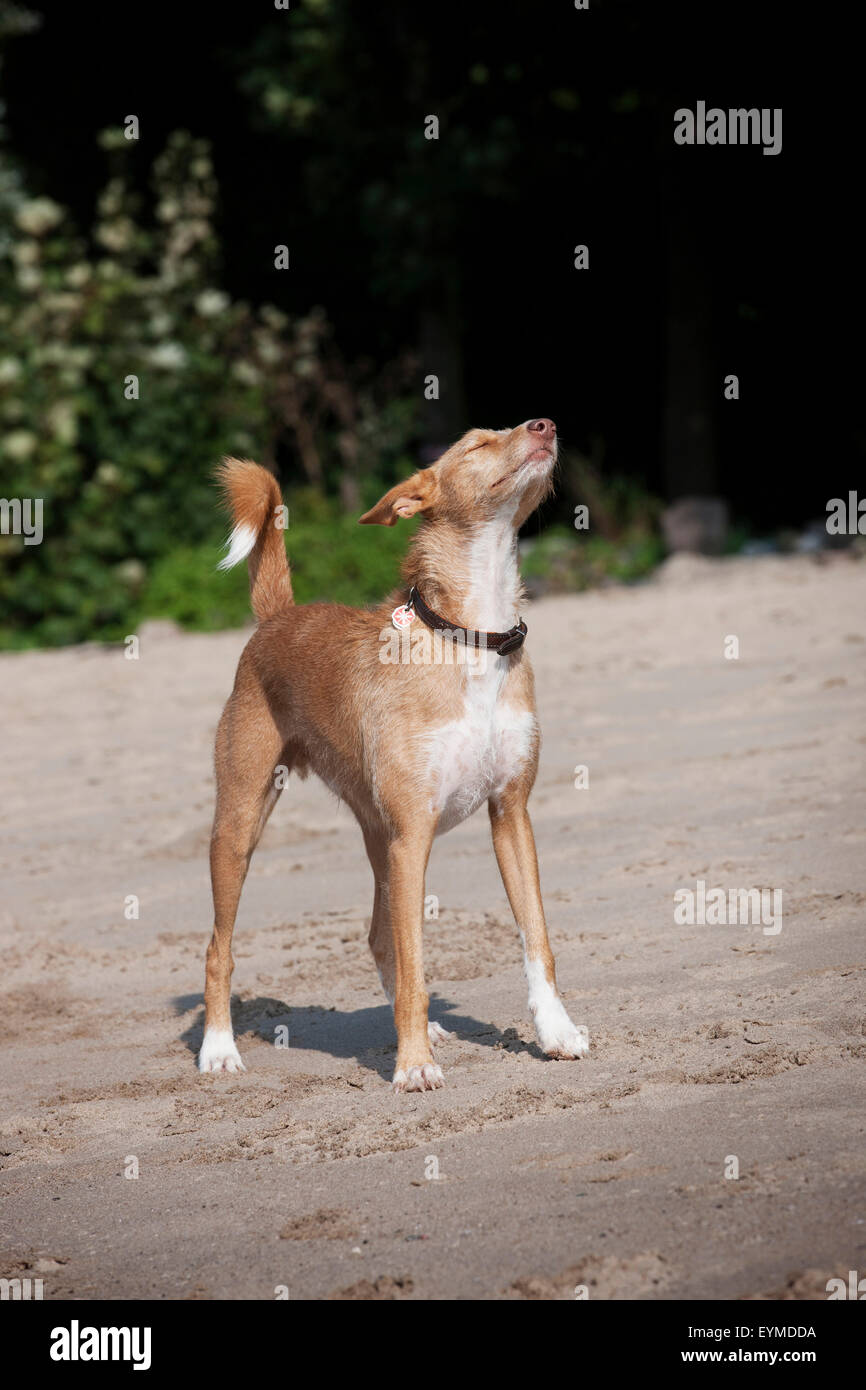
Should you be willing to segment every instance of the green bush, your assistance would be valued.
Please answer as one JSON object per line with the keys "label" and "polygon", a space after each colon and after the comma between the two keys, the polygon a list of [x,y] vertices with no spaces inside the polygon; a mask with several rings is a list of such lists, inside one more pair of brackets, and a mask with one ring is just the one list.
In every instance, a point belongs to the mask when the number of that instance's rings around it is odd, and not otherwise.
{"label": "green bush", "polygon": [[153,215],[145,218],[127,169],[136,152],[117,130],[101,138],[114,171],[98,204],[98,219],[88,239],[75,234],[62,208],[47,198],[27,199],[14,177],[0,177],[0,498],[43,499],[44,540],[28,546],[21,535],[0,534],[0,647],[121,638],[154,594],[199,614],[195,622],[218,627],[226,593],[214,589],[217,607],[209,620],[181,594],[185,557],[201,545],[213,555],[224,528],[210,478],[214,464],[225,452],[255,457],[271,466],[279,453],[290,482],[337,494],[357,514],[373,470],[387,481],[412,467],[407,448],[414,429],[415,405],[401,390],[406,362],[373,381],[348,369],[334,349],[323,310],[293,320],[271,305],[254,312],[218,287],[218,247],[212,224],[217,191],[206,143],[177,132],[153,167]]}
{"label": "green bush", "polygon": [[641,526],[624,530],[617,540],[561,527],[551,528],[538,539],[527,544],[522,562],[522,573],[535,592],[556,591],[578,591],[612,582],[632,582],[646,577],[664,558],[665,551],[663,541],[656,533]]}
{"label": "green bush", "polygon": [[[290,502],[290,525],[285,533],[295,599],[300,604],[325,599],[355,606],[380,601],[399,581],[399,566],[415,523],[389,529],[358,526],[357,518],[341,514],[335,506],[328,506],[324,517],[319,507],[305,519],[296,520]],[[140,617],[171,617],[186,628],[205,631],[240,625],[251,620],[247,565],[241,565],[226,573],[215,570],[220,553],[213,543],[175,547],[155,564],[142,596]]]}

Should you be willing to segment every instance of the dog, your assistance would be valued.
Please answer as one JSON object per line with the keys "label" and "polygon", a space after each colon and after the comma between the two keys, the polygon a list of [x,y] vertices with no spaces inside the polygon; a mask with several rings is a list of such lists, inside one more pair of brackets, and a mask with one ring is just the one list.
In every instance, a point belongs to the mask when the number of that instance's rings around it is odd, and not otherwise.
{"label": "dog", "polygon": [[[418,514],[422,520],[403,566],[404,585],[377,607],[359,609],[323,602],[295,607],[282,529],[282,498],[274,475],[249,460],[224,459],[219,476],[234,521],[222,569],[248,560],[252,607],[259,624],[239,660],[234,687],[220,720],[215,746],[216,802],[210,856],[215,928],[206,954],[205,1030],[198,1061],[201,1072],[245,1071],[234,1040],[230,1012],[233,925],[250,859],[288,773],[316,773],[352,810],[361,828],[376,887],[368,942],[395,1021],[398,1042],[394,1091],[427,1091],[443,1086],[443,1072],[432,1051],[451,1036],[429,1018],[421,948],[424,880],[433,838],[460,823],[487,801],[496,858],[523,944],[530,1008],[541,1050],[549,1057],[574,1060],[588,1052],[586,1029],[573,1024],[559,996],[541,897],[536,852],[527,803],[537,772],[540,739],[521,602],[517,539],[520,526],[551,491],[558,444],[554,422],[539,417],[511,429],[469,431],[434,463],[388,491],[359,522],[387,526]],[[409,650],[409,659],[393,658],[392,638]]]}

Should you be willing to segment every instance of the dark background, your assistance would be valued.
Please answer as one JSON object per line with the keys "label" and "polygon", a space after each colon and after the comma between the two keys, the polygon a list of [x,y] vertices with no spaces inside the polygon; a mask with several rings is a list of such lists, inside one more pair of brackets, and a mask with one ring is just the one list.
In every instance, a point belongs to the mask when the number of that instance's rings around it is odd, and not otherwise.
{"label": "dark background", "polygon": [[[570,0],[540,3],[330,4],[324,51],[304,52],[297,32],[322,6],[276,11],[270,0],[242,4],[30,5],[42,26],[16,41],[4,75],[8,133],[34,192],[48,192],[86,222],[105,172],[94,135],[133,111],[140,117],[142,174],[171,131],[182,126],[213,141],[228,290],[296,312],[324,303],[345,355],[368,354],[382,363],[407,346],[443,381],[443,401],[425,416],[422,456],[474,423],[499,427],[539,413],[555,417],[563,441],[598,459],[605,473],[633,476],[662,497],[711,492],[727,496],[735,516],[767,531],[824,515],[826,499],[855,485],[864,443],[856,409],[860,370],[820,322],[828,305],[856,318],[860,293],[839,272],[850,233],[845,205],[857,191],[845,182],[834,187],[841,230],[822,253],[814,245],[816,205],[827,230],[826,183],[848,131],[844,83],[821,150],[822,104],[805,73],[789,72],[791,36],[807,39],[788,5],[591,2],[589,12],[576,12]],[[679,147],[673,143],[673,111],[701,99],[718,106],[784,107],[783,151],[772,158],[756,147]],[[304,129],[264,110],[259,96],[269,82],[314,95],[318,107]],[[291,274],[273,271],[273,246],[291,246]],[[427,113],[441,117],[439,142],[420,138]],[[590,271],[572,268],[576,243],[590,246]],[[739,376],[741,400],[723,400],[723,377]]]}

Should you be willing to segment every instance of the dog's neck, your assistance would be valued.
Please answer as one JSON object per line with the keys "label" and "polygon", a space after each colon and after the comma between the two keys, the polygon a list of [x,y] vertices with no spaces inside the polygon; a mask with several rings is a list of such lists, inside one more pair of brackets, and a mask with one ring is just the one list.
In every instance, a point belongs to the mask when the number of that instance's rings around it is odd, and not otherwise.
{"label": "dog's neck", "polygon": [[470,525],[439,520],[424,525],[414,539],[404,566],[404,575],[408,583],[416,586],[425,602],[440,615],[463,627],[484,631],[506,631],[517,622],[522,590],[518,565],[517,537],[511,513],[503,513],[491,520]]}

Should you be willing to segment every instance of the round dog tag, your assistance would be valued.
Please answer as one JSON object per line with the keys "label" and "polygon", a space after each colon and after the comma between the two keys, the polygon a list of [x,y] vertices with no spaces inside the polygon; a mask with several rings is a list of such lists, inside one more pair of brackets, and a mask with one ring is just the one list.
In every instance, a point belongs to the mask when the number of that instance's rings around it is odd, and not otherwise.
{"label": "round dog tag", "polygon": [[391,617],[392,624],[399,630],[407,629],[414,620],[416,615],[413,609],[405,604],[399,606],[393,610]]}

